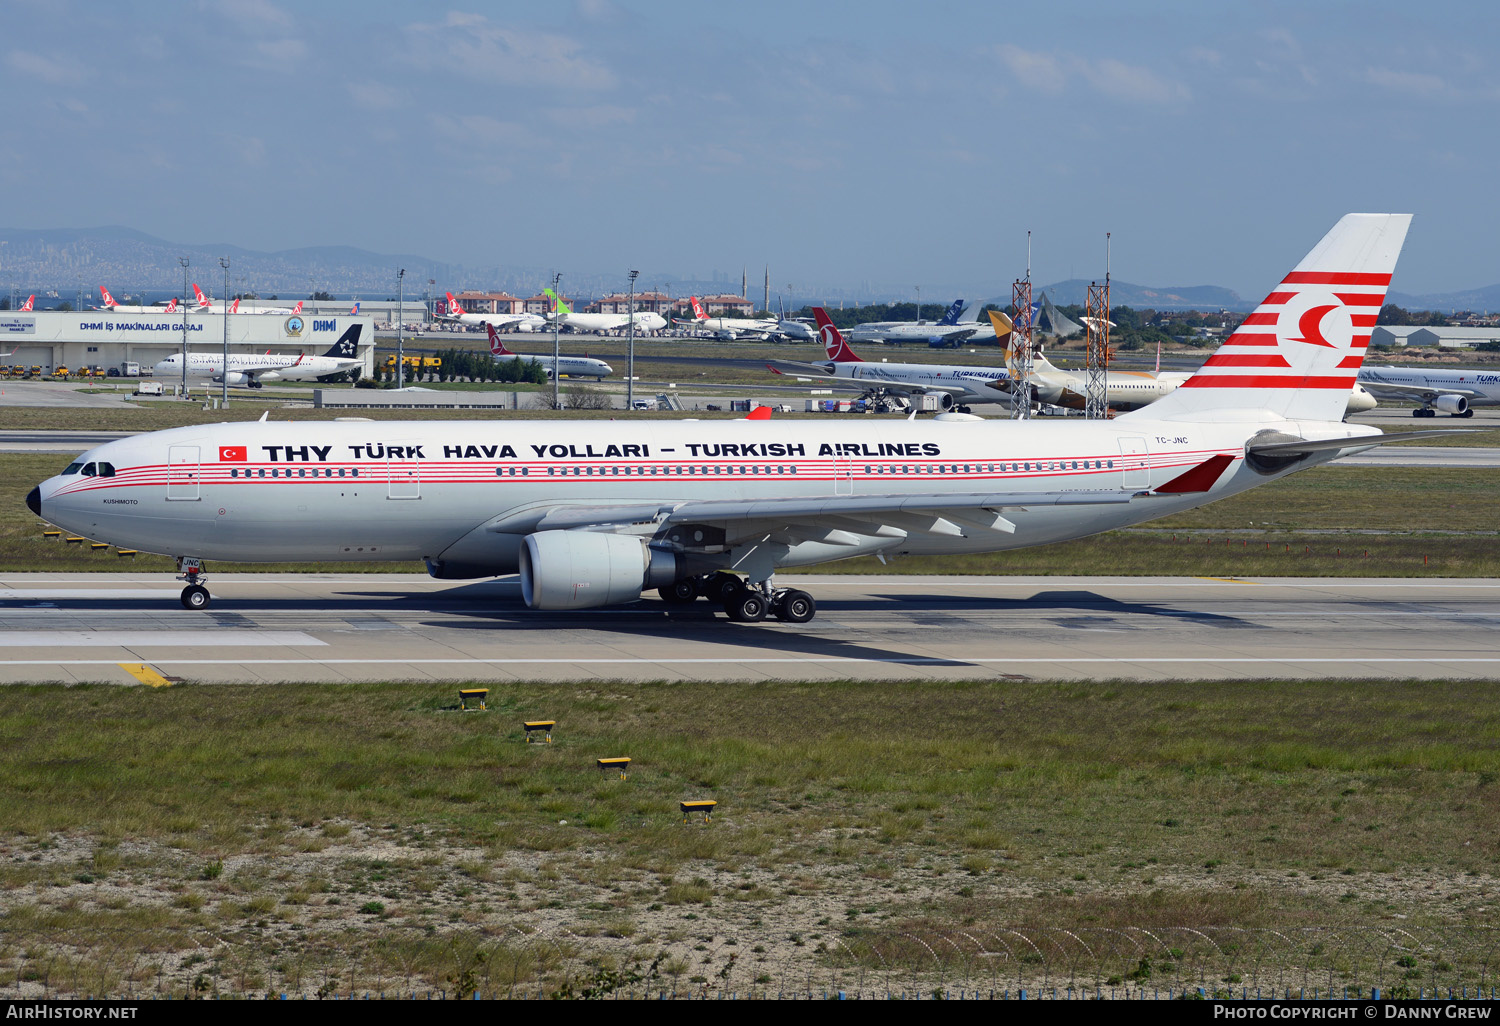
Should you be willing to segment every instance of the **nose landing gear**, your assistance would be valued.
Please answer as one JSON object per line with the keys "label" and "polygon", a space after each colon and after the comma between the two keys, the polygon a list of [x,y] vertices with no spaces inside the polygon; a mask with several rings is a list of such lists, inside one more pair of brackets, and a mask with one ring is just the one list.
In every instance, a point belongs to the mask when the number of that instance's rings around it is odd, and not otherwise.
{"label": "nose landing gear", "polygon": [[195,557],[179,557],[177,562],[179,573],[177,579],[187,583],[181,593],[180,600],[183,607],[190,610],[201,610],[207,608],[211,600],[211,594],[201,582],[207,578],[201,560]]}

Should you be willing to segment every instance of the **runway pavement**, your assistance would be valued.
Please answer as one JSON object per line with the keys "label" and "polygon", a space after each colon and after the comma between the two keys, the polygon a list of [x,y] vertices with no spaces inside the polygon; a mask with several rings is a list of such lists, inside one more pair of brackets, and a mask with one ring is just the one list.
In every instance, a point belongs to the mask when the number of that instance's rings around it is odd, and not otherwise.
{"label": "runway pavement", "polygon": [[653,599],[630,607],[565,613],[534,613],[523,606],[514,579],[473,583],[440,582],[414,575],[216,575],[207,581],[216,598],[207,612],[188,612],[178,605],[179,585],[161,574],[0,574],[0,683],[105,681],[119,683],[423,680],[682,680],[739,681],[925,679],[936,681],[1004,678],[1154,680],[1256,678],[1500,678],[1500,580],[1433,580],[827,576],[779,577],[816,595],[818,619],[807,625],[729,623],[704,602],[674,610]]}

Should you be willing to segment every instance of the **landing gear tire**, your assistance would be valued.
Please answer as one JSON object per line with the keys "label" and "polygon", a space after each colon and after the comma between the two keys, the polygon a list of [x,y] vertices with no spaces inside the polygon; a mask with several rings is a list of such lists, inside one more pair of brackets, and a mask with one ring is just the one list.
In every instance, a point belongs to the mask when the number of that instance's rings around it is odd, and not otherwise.
{"label": "landing gear tire", "polygon": [[738,592],[744,590],[744,583],[738,576],[725,572],[715,572],[704,579],[698,586],[699,594],[713,602],[726,604]]}
{"label": "landing gear tire", "polygon": [[670,585],[657,589],[659,595],[664,602],[674,605],[683,605],[692,603],[698,596],[698,589],[696,584],[690,577],[675,581]]}
{"label": "landing gear tire", "polygon": [[793,623],[805,623],[811,621],[816,613],[816,603],[811,595],[803,591],[793,589],[785,592],[776,603],[772,611],[778,620]]}
{"label": "landing gear tire", "polygon": [[208,607],[211,597],[209,591],[201,585],[188,585],[181,593],[180,600],[183,607],[190,610],[200,610]]}
{"label": "landing gear tire", "polygon": [[726,614],[731,621],[750,623],[759,622],[765,619],[769,611],[769,602],[760,592],[746,589],[725,600],[724,606]]}
{"label": "landing gear tire", "polygon": [[1419,408],[1412,411],[1412,416],[1418,418],[1430,418],[1436,416],[1436,411],[1429,408]]}
{"label": "landing gear tire", "polygon": [[1462,413],[1454,416],[1465,418],[1471,418],[1474,416],[1474,412],[1472,408],[1466,410]]}

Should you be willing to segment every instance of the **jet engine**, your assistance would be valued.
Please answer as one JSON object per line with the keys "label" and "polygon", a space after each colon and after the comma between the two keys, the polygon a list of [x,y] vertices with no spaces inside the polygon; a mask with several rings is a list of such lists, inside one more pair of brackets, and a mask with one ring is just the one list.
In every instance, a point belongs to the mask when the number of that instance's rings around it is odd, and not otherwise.
{"label": "jet engine", "polygon": [[1458,416],[1464,415],[1469,410],[1469,404],[1465,396],[1446,394],[1437,396],[1430,404],[1432,408],[1442,413]]}
{"label": "jet engine", "polygon": [[215,383],[224,382],[232,386],[240,386],[253,385],[253,379],[251,375],[237,371],[228,371],[222,374],[214,376],[213,380]]}
{"label": "jet engine", "polygon": [[643,590],[669,585],[678,578],[676,556],[652,548],[640,537],[596,532],[553,530],[527,535],[519,556],[523,599],[531,609],[560,610],[596,607],[637,600]]}

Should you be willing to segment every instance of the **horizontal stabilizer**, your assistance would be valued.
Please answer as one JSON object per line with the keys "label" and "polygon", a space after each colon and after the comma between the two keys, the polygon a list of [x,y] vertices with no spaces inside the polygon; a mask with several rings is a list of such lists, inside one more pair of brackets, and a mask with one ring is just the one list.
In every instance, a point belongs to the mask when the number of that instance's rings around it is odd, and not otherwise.
{"label": "horizontal stabilizer", "polygon": [[1472,433],[1475,429],[1450,429],[1446,430],[1416,431],[1346,438],[1315,440],[1299,440],[1249,445],[1246,454],[1263,455],[1290,455],[1348,448],[1368,448],[1394,442]]}

